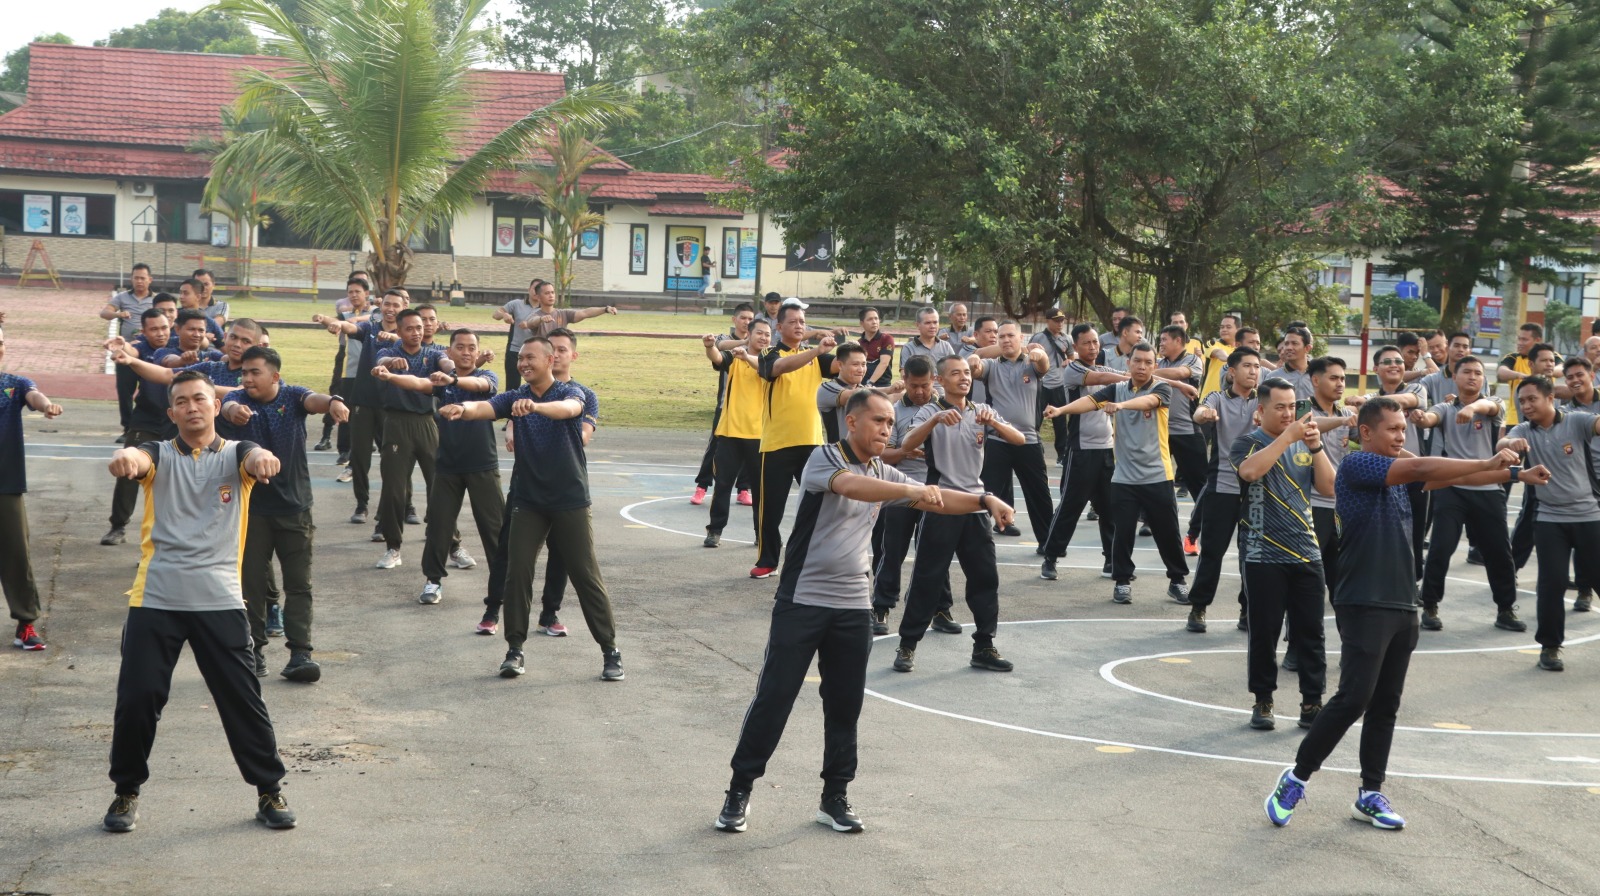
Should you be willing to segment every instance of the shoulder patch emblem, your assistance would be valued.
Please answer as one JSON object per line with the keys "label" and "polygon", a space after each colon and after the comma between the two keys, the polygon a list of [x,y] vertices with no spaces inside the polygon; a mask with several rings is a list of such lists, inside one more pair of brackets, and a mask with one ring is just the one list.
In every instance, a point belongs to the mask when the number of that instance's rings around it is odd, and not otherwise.
{"label": "shoulder patch emblem", "polygon": [[232,500],[233,494],[232,486],[228,485],[219,486],[219,494],[220,502],[225,505],[230,504]]}

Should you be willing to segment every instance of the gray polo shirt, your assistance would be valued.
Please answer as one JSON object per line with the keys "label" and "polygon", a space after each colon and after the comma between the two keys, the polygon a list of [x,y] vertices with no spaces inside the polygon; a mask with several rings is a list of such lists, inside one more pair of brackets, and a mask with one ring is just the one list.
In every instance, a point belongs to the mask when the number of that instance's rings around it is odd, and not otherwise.
{"label": "gray polo shirt", "polygon": [[1218,415],[1209,466],[1208,489],[1220,494],[1236,495],[1241,493],[1241,485],[1237,477],[1237,471],[1230,459],[1230,449],[1238,439],[1256,428],[1253,419],[1259,403],[1255,390],[1241,397],[1230,388],[1208,394],[1200,403],[1201,407],[1213,409]]}
{"label": "gray polo shirt", "polygon": [[[1428,412],[1439,416],[1439,425],[1434,428],[1434,452],[1437,456],[1482,460],[1494,455],[1497,435],[1504,422],[1503,407],[1498,399],[1493,399],[1498,409],[1493,417],[1474,416],[1466,425],[1456,423],[1456,414],[1463,405],[1458,398],[1452,402],[1435,404]],[[1480,491],[1498,491],[1503,488],[1500,484],[1452,487]]]}
{"label": "gray polo shirt", "polygon": [[[895,403],[896,418],[889,442],[890,447],[899,448],[907,434],[914,428],[917,411],[927,405],[913,405],[903,398]],[[927,461],[923,458],[908,458],[894,466],[911,481],[925,482],[927,477]]]}
{"label": "gray polo shirt", "polygon": [[1430,407],[1443,402],[1446,396],[1455,393],[1454,381],[1441,370],[1423,377],[1414,382],[1422,387],[1427,399],[1425,405]]}
{"label": "gray polo shirt", "polygon": [[[1591,391],[1588,402],[1570,401],[1564,405],[1564,409],[1584,411],[1591,413],[1600,413],[1600,387]],[[1596,482],[1600,482],[1600,436],[1596,436],[1590,440],[1590,450]]]}
{"label": "gray polo shirt", "polygon": [[[1195,405],[1183,392],[1175,388],[1172,391],[1172,408],[1169,420],[1169,433],[1175,435],[1191,435],[1196,432],[1192,417]],[[1187,368],[1190,373],[1185,381],[1197,389],[1203,384],[1204,366],[1200,358],[1190,352],[1184,352],[1175,360],[1169,360],[1164,357],[1158,357],[1157,369]]]}
{"label": "gray polo shirt", "polygon": [[1109,345],[1105,346],[1102,351],[1104,356],[1104,366],[1118,372],[1126,374],[1128,370],[1128,360],[1131,352],[1127,355],[1121,354],[1120,342],[1114,341]]}
{"label": "gray polo shirt", "polygon": [[970,325],[964,329],[956,330],[950,327],[941,328],[937,334],[937,338],[949,342],[954,352],[958,355],[968,354],[974,347],[961,340],[974,335],[974,329]]}
{"label": "gray polo shirt", "polygon": [[[1068,421],[1068,449],[1101,450],[1114,448],[1114,432],[1110,418],[1106,415],[1098,413],[1069,415]],[[1093,388],[1086,384],[1086,375],[1095,368],[1086,365],[1080,360],[1073,360],[1063,370],[1063,381],[1068,403],[1077,400]]]}
{"label": "gray polo shirt", "polygon": [[[981,476],[983,465],[986,427],[976,422],[977,409],[989,407],[984,404],[967,401],[959,423],[953,425],[935,424],[923,446],[929,470],[927,482],[946,488],[980,495],[986,491]],[[913,421],[913,429],[934,416],[955,407],[947,401],[941,397],[918,410]],[[1006,422],[1002,415],[995,414],[1001,423]]]}
{"label": "gray polo shirt", "polygon": [[816,392],[816,402],[819,414],[822,420],[827,441],[834,442],[844,439],[848,432],[845,420],[845,409],[839,402],[839,396],[846,391],[853,388],[836,379],[831,379],[823,382]]}
{"label": "gray polo shirt", "polygon": [[[1331,414],[1317,406],[1313,398],[1313,420],[1319,417],[1341,417],[1350,421],[1349,425],[1326,432],[1321,435],[1324,452],[1336,471],[1350,450],[1349,439],[1357,433],[1354,429],[1356,410],[1337,403]],[[1313,489],[1308,492],[1311,506],[1331,510],[1335,509],[1335,496],[1324,497]]]}
{"label": "gray polo shirt", "polygon": [[[846,472],[896,483],[909,481],[900,471],[876,458],[864,462],[854,456],[847,442],[821,446],[813,451],[800,477],[801,497],[778,585],[776,600],[797,604],[845,610],[868,610],[871,604],[870,541],[880,504],[845,498],[831,490],[835,477]],[[913,506],[910,501],[896,500],[882,503],[887,506]]]}
{"label": "gray polo shirt", "polygon": [[217,437],[207,446],[196,448],[175,439],[138,445],[153,463],[141,481],[149,523],[143,538],[142,557],[132,588],[128,592],[130,606],[173,611],[243,610],[244,605],[239,574],[240,555],[254,480],[241,464],[257,447],[254,443],[229,441]]}
{"label": "gray polo shirt", "polygon": [[1315,392],[1309,373],[1302,371],[1293,371],[1286,367],[1280,367],[1279,369],[1271,372],[1270,376],[1279,378],[1288,382],[1294,387],[1297,400],[1311,399]]}
{"label": "gray polo shirt", "polygon": [[1558,409],[1550,428],[1542,428],[1525,421],[1513,427],[1506,437],[1528,439],[1528,463],[1544,465],[1551,473],[1549,482],[1538,489],[1536,521],[1566,523],[1600,521],[1600,505],[1591,471],[1588,444],[1595,436],[1595,415],[1586,411]]}
{"label": "gray polo shirt", "polygon": [[[116,310],[129,312],[130,318],[123,320],[118,320],[119,332],[124,339],[132,339],[142,331],[142,314],[153,307],[155,292],[151,291],[142,299],[137,298],[130,289],[115,295],[109,302]],[[176,339],[175,326],[173,339]]]}
{"label": "gray polo shirt", "polygon": [[900,351],[898,369],[903,377],[906,362],[914,357],[920,356],[927,357],[934,366],[935,376],[938,372],[938,361],[942,358],[956,355],[949,342],[943,339],[936,338],[932,348],[923,345],[919,338],[913,337],[900,345]]}
{"label": "gray polo shirt", "polygon": [[[1424,445],[1425,432],[1417,427],[1410,419],[1410,412],[1406,410],[1407,426],[1405,449],[1418,457],[1426,455],[1430,446]],[[1377,394],[1381,396],[1403,394],[1415,394],[1418,398],[1418,409],[1424,409],[1435,402],[1429,401],[1425,387],[1418,381],[1403,384],[1396,392],[1384,392],[1380,386]],[[1358,436],[1358,430],[1353,426],[1349,431],[1352,436]]]}
{"label": "gray polo shirt", "polygon": [[1031,335],[1028,344],[1038,344],[1044,348],[1050,360],[1051,370],[1042,376],[1043,385],[1048,388],[1061,388],[1064,384],[1065,367],[1073,357],[1073,346],[1069,333],[1065,330],[1058,336],[1054,335],[1047,328]]}
{"label": "gray polo shirt", "polygon": [[1093,393],[1094,401],[1101,406],[1109,402],[1123,403],[1153,393],[1159,397],[1160,404],[1155,410],[1141,411],[1119,410],[1115,420],[1115,468],[1111,481],[1115,484],[1148,484],[1172,481],[1173,470],[1168,443],[1168,417],[1173,389],[1170,385],[1153,378],[1141,389],[1135,389],[1131,381],[1104,387]]}
{"label": "gray polo shirt", "polygon": [[514,321],[509,330],[508,353],[516,355],[529,335],[533,332],[520,326],[524,322],[542,317],[539,305],[531,303],[525,298],[517,298],[502,306],[501,310],[513,317]]}
{"label": "gray polo shirt", "polygon": [[[983,360],[982,381],[986,388],[986,402],[1023,434],[1026,444],[1038,444],[1040,440],[1034,421],[1037,414],[1040,376],[1028,356],[1024,354],[1012,361],[1001,357]],[[999,434],[991,432],[989,438],[999,439]]]}

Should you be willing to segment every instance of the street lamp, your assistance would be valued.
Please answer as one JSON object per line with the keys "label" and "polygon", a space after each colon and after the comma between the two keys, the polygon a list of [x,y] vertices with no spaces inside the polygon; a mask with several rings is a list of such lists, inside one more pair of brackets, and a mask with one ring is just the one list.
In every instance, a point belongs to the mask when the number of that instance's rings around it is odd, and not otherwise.
{"label": "street lamp", "polygon": [[353,275],[355,271],[358,255],[357,251],[350,251],[348,258],[349,258],[350,272]]}

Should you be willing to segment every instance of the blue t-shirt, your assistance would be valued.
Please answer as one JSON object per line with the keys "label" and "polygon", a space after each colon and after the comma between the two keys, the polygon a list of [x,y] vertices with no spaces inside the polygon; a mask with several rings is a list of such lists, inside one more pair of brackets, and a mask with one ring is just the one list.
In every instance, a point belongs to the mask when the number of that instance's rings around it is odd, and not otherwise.
{"label": "blue t-shirt", "polygon": [[[237,440],[253,442],[274,454],[280,460],[280,472],[265,484],[258,484],[253,490],[249,511],[252,515],[283,516],[301,513],[312,509],[312,498],[306,450],[305,399],[314,393],[308,388],[280,383],[276,398],[270,402],[257,402],[242,389],[229,393],[222,403],[235,402],[254,411],[252,418],[242,427],[228,426],[240,434]],[[219,417],[219,427],[224,421]]]}
{"label": "blue t-shirt", "polygon": [[[492,421],[453,421],[437,418],[439,437],[436,471],[453,475],[461,475],[497,470],[498,462],[495,427]],[[443,404],[459,404],[469,401],[482,401],[490,399],[498,390],[498,379],[492,371],[481,369],[461,376],[486,379],[490,388],[484,392],[470,392],[454,384],[443,387],[435,387],[433,395]]]}
{"label": "blue t-shirt", "polygon": [[511,413],[515,401],[526,399],[541,403],[572,399],[583,403],[585,399],[582,389],[573,383],[553,382],[544,394],[536,395],[528,384],[488,399],[498,419],[511,419],[514,436],[515,458],[510,493],[514,505],[542,511],[556,512],[587,507],[590,503],[586,467],[586,456],[582,443],[581,416],[558,420],[534,413],[512,418]]}
{"label": "blue t-shirt", "polygon": [[[134,397],[132,411],[129,418],[129,429],[157,434],[160,439],[171,438],[177,434],[176,427],[167,416],[168,400],[168,386],[140,377]],[[130,346],[136,349],[140,360],[159,365],[164,358],[178,353],[175,347],[165,347],[154,349],[141,339],[130,342]],[[170,339],[168,346],[176,346]]]}
{"label": "blue t-shirt", "polygon": [[[439,362],[446,354],[443,347],[424,342],[415,353],[407,353],[398,341],[377,351],[375,366],[391,358],[400,358],[406,361],[407,368],[399,373],[425,379],[440,370]],[[416,414],[431,414],[435,409],[433,394],[403,389],[394,383],[380,383],[380,404],[384,409]]]}
{"label": "blue t-shirt", "polygon": [[1388,472],[1396,458],[1359,450],[1347,455],[1337,471],[1335,483],[1336,519],[1339,527],[1341,556],[1353,562],[1340,562],[1331,601],[1337,606],[1372,606],[1414,611],[1418,603],[1411,538],[1412,514],[1406,485],[1386,485]]}
{"label": "blue t-shirt", "polygon": [[6,459],[0,462],[0,494],[19,495],[26,492],[26,484],[22,416],[28,394],[38,390],[30,379],[7,373],[0,373],[0,450]]}

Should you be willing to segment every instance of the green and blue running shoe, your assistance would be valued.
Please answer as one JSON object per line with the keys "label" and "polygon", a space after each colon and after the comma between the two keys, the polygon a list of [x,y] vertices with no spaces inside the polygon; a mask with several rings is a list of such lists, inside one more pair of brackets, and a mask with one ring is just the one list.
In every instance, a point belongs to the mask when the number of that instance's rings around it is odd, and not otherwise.
{"label": "green and blue running shoe", "polygon": [[1280,776],[1274,789],[1265,801],[1265,810],[1269,821],[1276,826],[1284,826],[1288,824],[1297,805],[1304,797],[1304,783],[1294,779],[1291,768],[1287,768]]}
{"label": "green and blue running shoe", "polygon": [[1380,791],[1362,791],[1358,799],[1352,806],[1352,816],[1358,820],[1369,822],[1376,827],[1387,830],[1397,830],[1404,827],[1406,821],[1395,812],[1386,797]]}

